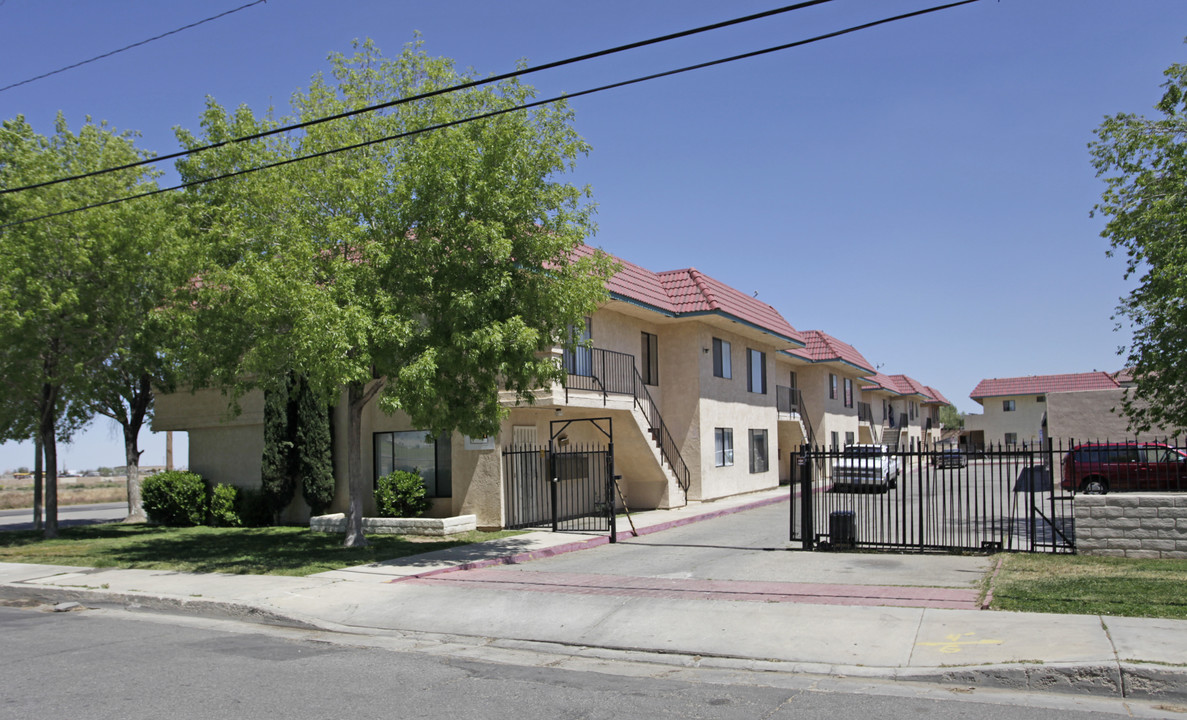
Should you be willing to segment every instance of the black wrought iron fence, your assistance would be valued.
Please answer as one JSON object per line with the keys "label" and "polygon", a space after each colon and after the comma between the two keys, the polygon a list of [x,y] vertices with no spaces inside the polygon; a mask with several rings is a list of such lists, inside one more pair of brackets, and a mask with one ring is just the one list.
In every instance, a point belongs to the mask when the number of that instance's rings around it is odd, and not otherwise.
{"label": "black wrought iron fence", "polygon": [[791,537],[807,549],[867,548],[906,551],[1010,551],[1067,553],[1075,551],[1074,496],[1078,493],[1146,491],[1157,492],[1187,491],[1187,457],[1177,440],[1082,441],[1064,440],[1030,444],[992,445],[972,453],[954,448],[880,450],[875,446],[853,446],[843,449],[805,446],[797,458],[798,482],[791,518]]}
{"label": "black wrought iron fence", "polygon": [[510,529],[548,527],[553,530],[613,532],[615,501],[611,448],[593,445],[573,445],[550,450],[545,446],[517,446],[504,450],[504,526]]}

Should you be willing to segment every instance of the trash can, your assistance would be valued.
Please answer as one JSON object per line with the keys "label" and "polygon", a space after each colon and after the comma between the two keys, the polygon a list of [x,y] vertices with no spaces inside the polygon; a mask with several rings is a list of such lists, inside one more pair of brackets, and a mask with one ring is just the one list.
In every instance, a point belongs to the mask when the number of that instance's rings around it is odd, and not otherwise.
{"label": "trash can", "polygon": [[829,518],[829,538],[831,547],[835,549],[850,549],[856,546],[856,520],[855,511],[849,510],[831,512]]}

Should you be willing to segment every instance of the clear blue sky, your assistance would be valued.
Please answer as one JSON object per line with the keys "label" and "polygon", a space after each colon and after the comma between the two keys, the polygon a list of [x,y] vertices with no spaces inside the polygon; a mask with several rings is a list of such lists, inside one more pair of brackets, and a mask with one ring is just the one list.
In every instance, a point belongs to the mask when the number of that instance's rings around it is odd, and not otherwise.
{"label": "clear blue sky", "polygon": [[[593,187],[599,232],[590,242],[653,271],[694,267],[776,306],[798,330],[821,329],[855,346],[885,373],[905,373],[940,390],[963,411],[980,411],[967,395],[981,378],[1117,369],[1127,334],[1115,332],[1111,312],[1127,289],[1121,260],[1106,258],[1101,219],[1088,216],[1101,191],[1085,147],[1105,114],[1152,111],[1166,65],[1187,59],[1187,3],[1180,0],[984,0],[970,5],[784,52],[575,100],[576,127],[594,146],[570,179]],[[177,149],[172,127],[195,128],[207,94],[226,106],[285,107],[290,94],[356,38],[371,37],[391,56],[419,30],[431,54],[449,56],[483,74],[510,71],[521,58],[537,64],[775,7],[775,0],[532,1],[272,0],[153,43],[0,94],[0,119],[22,114],[47,135],[59,109],[75,129],[86,115],[142,133],[141,146],[163,154]],[[4,0],[0,5],[0,86],[77,62],[242,5],[248,0],[67,2],[63,0]],[[546,97],[804,38],[934,4],[925,0],[838,0],[827,5],[540,75],[529,79]],[[118,431],[101,420],[62,451],[70,470],[123,463]],[[12,443],[0,447],[0,469],[32,464],[32,449]],[[164,439],[144,432],[145,464],[163,464]],[[177,462],[185,464],[185,435],[177,441]]]}

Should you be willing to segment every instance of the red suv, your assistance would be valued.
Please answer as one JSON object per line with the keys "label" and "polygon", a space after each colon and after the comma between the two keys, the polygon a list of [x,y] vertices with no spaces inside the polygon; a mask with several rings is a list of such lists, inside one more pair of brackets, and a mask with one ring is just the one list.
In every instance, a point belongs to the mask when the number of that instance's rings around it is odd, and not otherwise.
{"label": "red suv", "polygon": [[1187,454],[1164,443],[1102,443],[1077,445],[1065,455],[1062,461],[1062,487],[1067,490],[1076,490],[1088,494],[1102,494],[1112,491],[1174,491],[1187,490]]}

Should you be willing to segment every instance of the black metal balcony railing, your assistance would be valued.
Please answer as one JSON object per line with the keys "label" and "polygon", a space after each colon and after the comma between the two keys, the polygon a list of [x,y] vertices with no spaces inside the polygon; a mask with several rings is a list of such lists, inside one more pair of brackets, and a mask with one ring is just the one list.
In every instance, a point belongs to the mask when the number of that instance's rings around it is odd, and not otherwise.
{"label": "black metal balcony railing", "polygon": [[662,458],[673,471],[682,490],[687,493],[690,486],[690,472],[662,418],[656,405],[635,365],[635,357],[629,354],[597,348],[580,347],[564,351],[562,361],[566,374],[566,403],[569,390],[588,390],[602,393],[604,403],[610,394],[629,395],[647,419],[652,439],[660,449]]}
{"label": "black metal balcony railing", "polygon": [[782,386],[776,386],[777,411],[781,413],[792,413],[799,414],[802,410],[802,395],[797,388]]}

